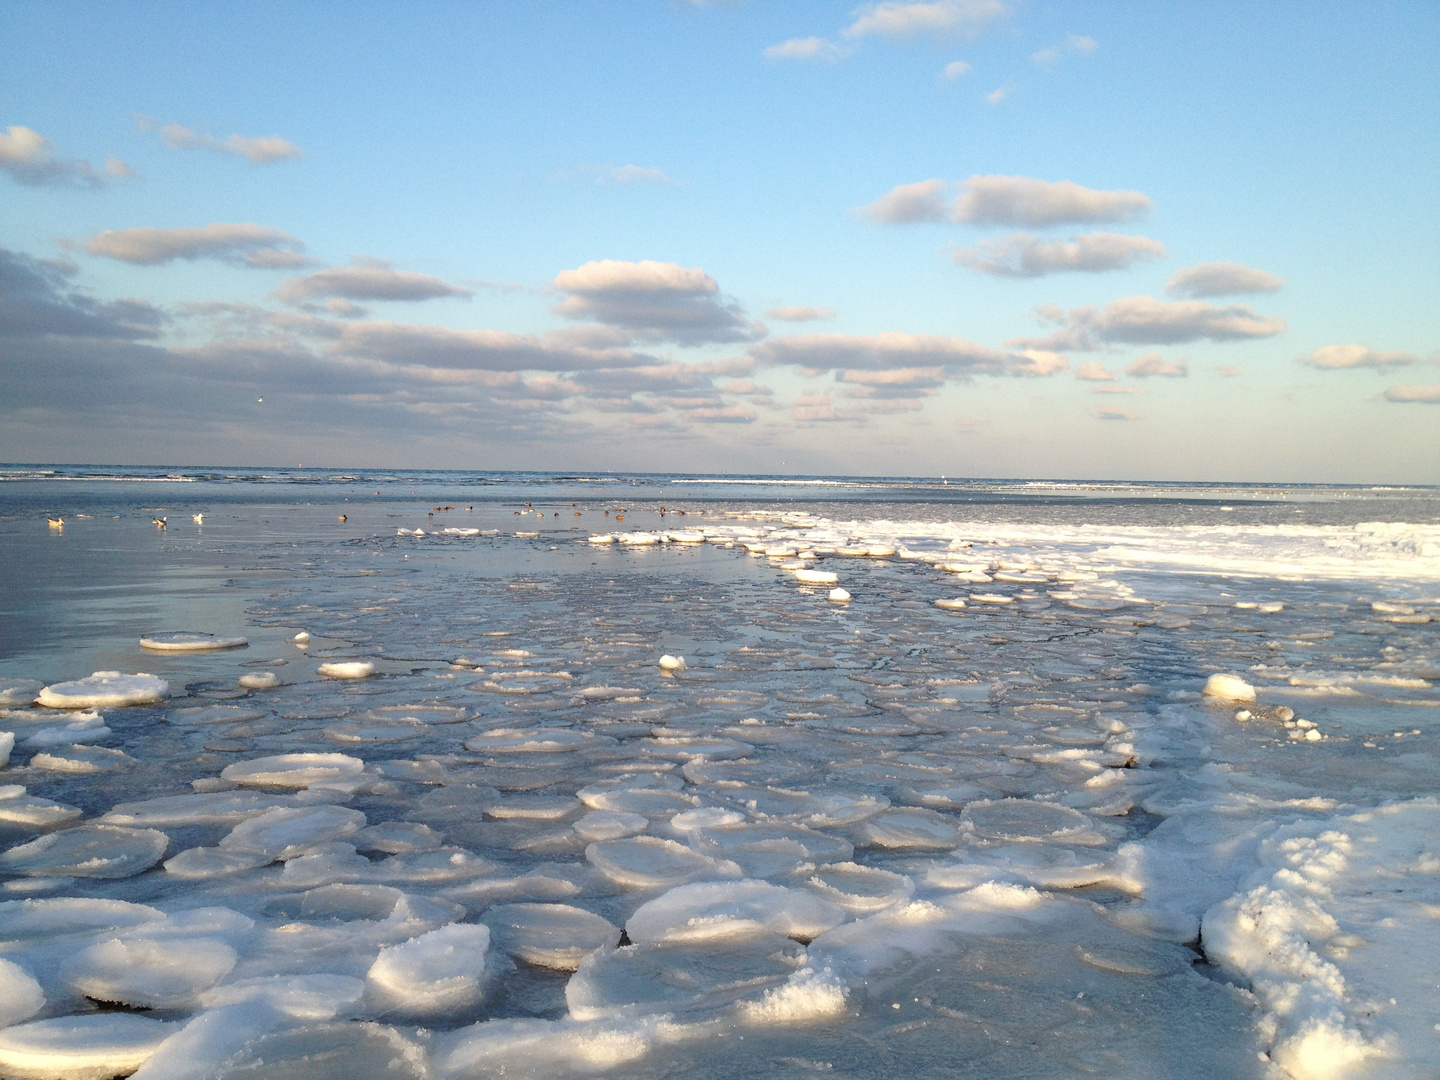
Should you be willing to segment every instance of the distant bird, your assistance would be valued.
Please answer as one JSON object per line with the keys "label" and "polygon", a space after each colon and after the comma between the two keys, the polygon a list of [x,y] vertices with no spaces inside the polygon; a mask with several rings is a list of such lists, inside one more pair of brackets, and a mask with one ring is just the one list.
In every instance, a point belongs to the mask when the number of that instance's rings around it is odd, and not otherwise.
{"label": "distant bird", "polygon": [[64,527],[64,519],[61,517],[47,517],[47,521],[50,528],[59,529]]}
{"label": "distant bird", "polygon": [[348,520],[348,515],[342,514],[338,516],[338,521],[344,522]]}
{"label": "distant bird", "polygon": [[203,524],[204,518],[204,513],[197,513],[192,515],[194,523],[199,524]]}
{"label": "distant bird", "polygon": [[167,526],[167,517],[156,517],[152,519],[152,523],[160,529],[165,529]]}

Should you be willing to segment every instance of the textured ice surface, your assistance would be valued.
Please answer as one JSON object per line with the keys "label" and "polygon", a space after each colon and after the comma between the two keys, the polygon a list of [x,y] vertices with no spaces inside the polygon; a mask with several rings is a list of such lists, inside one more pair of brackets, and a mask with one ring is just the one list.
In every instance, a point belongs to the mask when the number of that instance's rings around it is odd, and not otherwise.
{"label": "textured ice surface", "polygon": [[19,1080],[105,1080],[134,1072],[180,1025],[129,1013],[101,1013],[39,1020],[0,1030],[0,1071]]}
{"label": "textured ice surface", "polygon": [[0,853],[0,870],[31,876],[62,876],[101,879],[124,878],[139,874],[159,861],[168,846],[168,836],[159,830],[130,828],[108,825],[87,825],[48,834]]}
{"label": "textured ice surface", "polygon": [[242,648],[248,644],[248,639],[242,636],[224,636],[205,632],[175,631],[147,635],[140,639],[141,648],[156,652],[201,652]]}
{"label": "textured ice surface", "polygon": [[523,903],[493,906],[484,914],[484,921],[490,928],[495,945],[516,958],[540,967],[566,971],[574,971],[586,956],[600,948],[616,946],[620,938],[620,930],[603,917],[584,909],[564,904]]}
{"label": "textured ice surface", "polygon": [[845,920],[842,908],[826,898],[760,881],[747,881],[699,883],[678,887],[641,906],[626,923],[626,931],[633,943],[680,944],[748,937],[773,933],[807,942]]}
{"label": "textured ice surface", "polygon": [[486,954],[490,941],[490,931],[485,925],[455,924],[421,934],[403,943],[384,948],[368,971],[366,979],[380,1008],[412,1015],[427,1015],[448,1013],[473,1004],[482,994]]}
{"label": "textured ice surface", "polygon": [[0,957],[0,1029],[25,1020],[37,1014],[45,1005],[45,995],[40,985],[23,966]]}
{"label": "textured ice surface", "polygon": [[59,683],[44,687],[37,696],[39,704],[48,708],[81,709],[130,706],[156,703],[169,695],[169,685],[166,680],[144,673],[126,675],[116,671],[98,671],[83,679]]}
{"label": "textured ice surface", "polygon": [[27,704],[35,700],[42,689],[44,684],[36,680],[28,679],[0,678],[0,706],[10,706]]}

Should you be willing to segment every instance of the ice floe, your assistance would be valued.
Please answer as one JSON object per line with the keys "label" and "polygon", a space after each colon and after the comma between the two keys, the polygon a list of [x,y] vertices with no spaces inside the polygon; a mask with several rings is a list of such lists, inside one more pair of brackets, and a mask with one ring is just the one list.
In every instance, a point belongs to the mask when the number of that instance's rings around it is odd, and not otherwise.
{"label": "ice floe", "polygon": [[175,631],[147,635],[140,639],[140,646],[148,651],[161,652],[200,652],[236,649],[248,646],[248,639],[242,636],[226,636],[203,632]]}
{"label": "ice floe", "polygon": [[73,709],[111,708],[155,703],[169,696],[169,683],[165,680],[147,673],[123,674],[118,671],[99,671],[83,679],[46,686],[37,695],[38,704],[48,708]]}

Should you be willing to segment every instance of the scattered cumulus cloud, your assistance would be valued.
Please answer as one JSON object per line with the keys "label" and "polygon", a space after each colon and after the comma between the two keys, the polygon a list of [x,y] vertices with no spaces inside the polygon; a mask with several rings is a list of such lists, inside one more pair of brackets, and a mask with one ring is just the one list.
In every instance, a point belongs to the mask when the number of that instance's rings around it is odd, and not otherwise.
{"label": "scattered cumulus cloud", "polygon": [[52,141],[31,128],[21,125],[13,125],[0,135],[0,171],[6,172],[15,182],[25,186],[41,188],[77,187],[95,189],[117,180],[133,178],[133,170],[121,159],[114,157],[107,158],[99,170],[83,159],[64,159],[54,156]]}
{"label": "scattered cumulus cloud", "polygon": [[1125,373],[1134,378],[1162,377],[1183,378],[1189,375],[1188,361],[1182,358],[1172,362],[1165,361],[1160,353],[1147,353],[1138,358],[1125,368]]}
{"label": "scattered cumulus cloud", "polygon": [[1034,358],[987,347],[956,337],[898,332],[886,332],[872,335],[823,334],[817,333],[773,338],[751,348],[750,353],[762,366],[793,365],[815,374],[835,369],[851,371],[882,371],[923,368],[942,368],[953,377],[972,374],[1017,375],[1048,374],[1049,357]]}
{"label": "scattered cumulus cloud", "polygon": [[1016,338],[1006,343],[1010,346],[1058,350],[1094,351],[1108,345],[1172,345],[1204,340],[1223,342],[1271,337],[1286,330],[1285,319],[1260,315],[1246,305],[1219,306],[1201,301],[1168,302],[1145,296],[1131,296],[1118,299],[1102,307],[1079,307],[1063,312],[1049,304],[1037,310],[1038,316],[1064,325],[1046,338]]}
{"label": "scattered cumulus cloud", "polygon": [[1092,38],[1080,35],[1069,34],[1062,45],[1050,46],[1033,53],[1031,57],[1032,62],[1041,66],[1051,66],[1068,54],[1090,55],[1099,49],[1099,43]]}
{"label": "scattered cumulus cloud", "polygon": [[[1152,201],[1139,191],[1091,189],[1070,181],[1049,181],[1021,176],[975,175],[957,185],[936,178],[898,186],[858,211],[875,224],[948,221],[983,226],[1049,227],[1054,225],[1117,222],[1137,217],[1150,209]],[[946,201],[951,188],[959,188],[953,200]]]}
{"label": "scattered cumulus cloud", "polygon": [[983,241],[974,247],[957,249],[953,254],[957,263],[988,275],[1018,278],[1032,278],[1059,272],[1081,272],[1094,273],[1126,269],[1138,260],[1164,257],[1164,244],[1146,237],[1109,233],[1095,233],[1073,236],[1069,240],[1045,239],[1032,234],[1020,233],[999,240]]}
{"label": "scattered cumulus cloud", "polygon": [[791,39],[763,49],[762,54],[766,59],[834,62],[845,58],[853,52],[853,47],[824,38],[811,37]]}
{"label": "scattered cumulus cloud", "polygon": [[799,322],[827,320],[834,318],[836,313],[832,308],[820,306],[792,305],[768,309],[765,313],[766,317],[781,321]]}
{"label": "scattered cumulus cloud", "polygon": [[1396,403],[1440,404],[1440,385],[1421,386],[1417,385],[1397,385],[1387,389],[1384,395],[1386,400]]}
{"label": "scattered cumulus cloud", "polygon": [[156,265],[179,260],[210,259],[241,263],[258,268],[285,268],[305,265],[311,261],[302,254],[303,243],[282,229],[250,223],[214,223],[206,226],[171,228],[145,227],[103,231],[91,237],[84,248],[90,254],[138,265]]}
{"label": "scattered cumulus cloud", "polygon": [[1419,356],[1395,350],[1377,351],[1361,344],[1338,344],[1320,347],[1314,350],[1302,361],[1310,366],[1321,369],[1343,369],[1366,368],[1381,370],[1410,365],[1418,362]]}
{"label": "scattered cumulus cloud", "polygon": [[1010,15],[1010,5],[1000,0],[936,0],[936,2],[891,2],[873,3],[861,9],[852,23],[842,31],[842,35],[853,40],[876,35],[893,40],[905,40],[920,37],[945,37],[956,35],[972,38],[977,36],[995,22]]}
{"label": "scattered cumulus cloud", "polygon": [[1115,381],[1116,376],[1098,361],[1089,361],[1078,366],[1074,372],[1074,376],[1077,380],[1103,382]]}
{"label": "scattered cumulus cloud", "polygon": [[394,270],[391,262],[361,257],[352,266],[327,268],[301,277],[286,279],[276,291],[276,297],[283,302],[294,304],[324,298],[340,298],[353,301],[419,301],[449,297],[470,298],[473,294],[471,290],[444,281],[432,275]]}
{"label": "scattered cumulus cloud", "polygon": [[252,137],[233,134],[222,139],[175,123],[161,125],[153,118],[146,116],[136,116],[136,125],[142,131],[158,133],[163,140],[174,149],[203,149],[242,157],[255,165],[271,164],[299,158],[304,154],[298,146],[277,135]]}
{"label": "scattered cumulus cloud", "polygon": [[1202,263],[1176,271],[1167,284],[1166,291],[1169,295],[1197,298],[1279,291],[1286,282],[1279,276],[1235,262]]}
{"label": "scattered cumulus cloud", "polygon": [[1012,89],[1011,87],[1007,85],[995,89],[984,94],[984,99],[990,106],[998,106],[1008,99]]}
{"label": "scattered cumulus cloud", "polygon": [[944,79],[948,81],[954,81],[966,74],[971,70],[971,65],[964,61],[957,60],[950,63],[945,66],[942,73]]}
{"label": "scattered cumulus cloud", "polygon": [[553,287],[569,296],[553,309],[568,318],[593,320],[625,331],[643,339],[691,344],[751,341],[765,335],[764,326],[748,320],[738,305],[722,296],[715,279],[701,269],[654,261],[629,262],[599,259],[556,275]]}

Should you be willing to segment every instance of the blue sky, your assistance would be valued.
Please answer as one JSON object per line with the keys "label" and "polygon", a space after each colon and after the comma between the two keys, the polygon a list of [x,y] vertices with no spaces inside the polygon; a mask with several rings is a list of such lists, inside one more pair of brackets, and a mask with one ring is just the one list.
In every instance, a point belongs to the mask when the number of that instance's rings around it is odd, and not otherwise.
{"label": "blue sky", "polygon": [[656,3],[332,4],[7,3],[0,12],[8,59],[0,74],[0,454],[5,460],[796,472],[1440,483],[1440,303],[1436,57],[1440,18],[1433,4],[1046,4],[996,0],[844,4]]}

